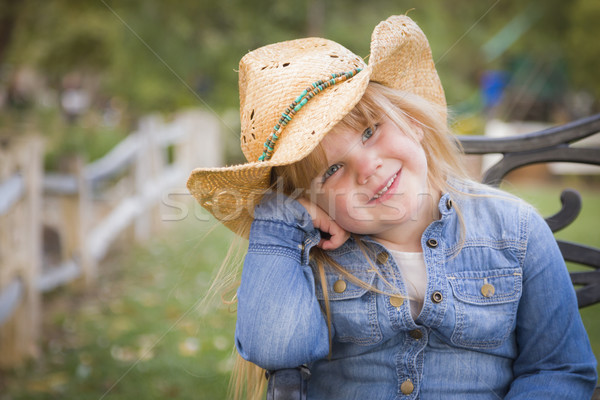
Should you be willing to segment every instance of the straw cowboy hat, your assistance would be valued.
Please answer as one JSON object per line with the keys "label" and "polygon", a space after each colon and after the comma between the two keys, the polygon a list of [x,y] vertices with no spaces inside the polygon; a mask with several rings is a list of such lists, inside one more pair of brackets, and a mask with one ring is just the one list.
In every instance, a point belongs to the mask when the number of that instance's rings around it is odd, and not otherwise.
{"label": "straw cowboy hat", "polygon": [[323,38],[308,38],[272,44],[250,52],[241,59],[239,69],[240,112],[241,124],[241,147],[248,163],[222,168],[199,168],[192,171],[187,183],[188,189],[201,205],[234,232],[247,238],[254,207],[271,184],[271,170],[273,166],[287,165],[300,160],[310,153],[330,130],[349,113],[362,97],[369,81],[416,94],[445,107],[444,92],[436,71],[427,39],[416,23],[406,16],[393,16],[377,25],[372,35],[368,65],[359,57],[339,44]]}

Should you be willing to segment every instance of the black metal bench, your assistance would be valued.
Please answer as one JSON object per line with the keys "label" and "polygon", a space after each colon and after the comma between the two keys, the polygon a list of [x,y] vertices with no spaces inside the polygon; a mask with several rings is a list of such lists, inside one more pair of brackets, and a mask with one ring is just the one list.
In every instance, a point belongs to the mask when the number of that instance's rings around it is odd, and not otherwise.
{"label": "black metal bench", "polygon": [[[532,164],[554,162],[567,162],[600,165],[600,148],[592,148],[572,147],[571,144],[600,132],[600,114],[560,126],[541,131],[508,138],[492,138],[465,136],[459,138],[466,154],[482,154],[499,153],[503,155],[502,159],[487,170],[481,181],[497,187],[508,173],[518,168]],[[573,285],[578,286],[576,291],[579,308],[586,307],[600,302],[600,249],[578,243],[556,240],[566,262],[573,262],[592,270],[570,272]],[[304,367],[267,372],[268,381],[267,400],[300,400],[306,398],[307,381],[310,377],[310,371]],[[560,196],[562,207],[557,213],[545,219],[553,232],[559,231],[572,223],[580,213],[582,206],[581,196],[575,189],[564,189]],[[595,390],[592,400],[600,400],[600,385]]]}

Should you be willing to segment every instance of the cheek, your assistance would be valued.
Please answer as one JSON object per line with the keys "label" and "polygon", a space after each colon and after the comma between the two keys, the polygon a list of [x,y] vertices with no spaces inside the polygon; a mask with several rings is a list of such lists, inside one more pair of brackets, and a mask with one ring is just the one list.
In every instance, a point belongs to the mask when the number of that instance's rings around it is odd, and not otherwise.
{"label": "cheek", "polygon": [[360,193],[354,192],[344,195],[338,195],[334,200],[335,214],[329,214],[341,225],[347,225],[351,226],[357,223],[357,221],[363,221],[369,213],[369,208],[364,205],[368,199],[366,195]]}
{"label": "cheek", "polygon": [[348,214],[348,210],[352,208],[352,204],[350,203],[348,198],[345,195],[339,194],[333,199],[332,204],[334,205],[334,209],[330,215],[336,220],[343,220],[347,219]]}
{"label": "cheek", "polygon": [[330,191],[323,193],[318,193],[315,197],[311,199],[314,203],[322,209],[329,215],[331,216],[333,211],[336,207],[334,203],[335,198]]}
{"label": "cheek", "polygon": [[427,161],[423,147],[419,144],[407,138],[390,143],[388,148],[390,152],[393,152],[395,158],[401,159],[405,165],[420,175],[427,176]]}
{"label": "cheek", "polygon": [[412,156],[411,161],[413,165],[416,172],[422,181],[427,180],[428,172],[428,164],[426,156],[424,151],[420,146],[418,149],[416,148],[414,153]]}
{"label": "cheek", "polygon": [[328,215],[334,219],[338,219],[347,213],[348,206],[346,196],[335,192],[331,191],[319,196],[318,195],[316,204],[325,211]]}
{"label": "cheek", "polygon": [[348,209],[352,209],[352,205],[348,203],[348,197],[338,192],[328,191],[327,193],[321,194],[316,197],[316,204],[321,208],[333,219],[337,222],[348,218]]}

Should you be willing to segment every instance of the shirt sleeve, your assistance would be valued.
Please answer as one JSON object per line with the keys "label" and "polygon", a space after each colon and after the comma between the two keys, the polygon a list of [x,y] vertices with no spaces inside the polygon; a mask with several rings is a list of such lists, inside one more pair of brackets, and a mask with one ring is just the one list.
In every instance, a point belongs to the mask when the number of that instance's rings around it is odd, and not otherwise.
{"label": "shirt sleeve", "polygon": [[326,357],[329,351],[328,327],[315,294],[314,277],[306,256],[311,246],[319,242],[319,233],[313,226],[310,216],[300,203],[281,194],[268,194],[256,208],[249,239],[249,247],[244,263],[241,282],[238,292],[238,306],[235,338],[237,350],[243,358],[267,369],[291,368]]}
{"label": "shirt sleeve", "polygon": [[544,220],[534,210],[529,209],[528,237],[525,256],[523,260],[523,291],[518,308],[516,334],[519,354],[513,365],[515,378],[506,399],[590,399],[597,381],[596,362],[578,310],[576,296],[562,256],[552,233]]}

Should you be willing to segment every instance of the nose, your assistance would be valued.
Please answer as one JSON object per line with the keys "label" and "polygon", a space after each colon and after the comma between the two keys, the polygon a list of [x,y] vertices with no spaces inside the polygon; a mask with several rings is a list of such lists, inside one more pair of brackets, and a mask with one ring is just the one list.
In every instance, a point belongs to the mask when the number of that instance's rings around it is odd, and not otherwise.
{"label": "nose", "polygon": [[356,170],[356,177],[358,185],[363,185],[367,183],[370,177],[374,175],[381,166],[382,164],[381,160],[376,154],[372,154],[367,151],[363,151],[355,157],[354,163]]}

